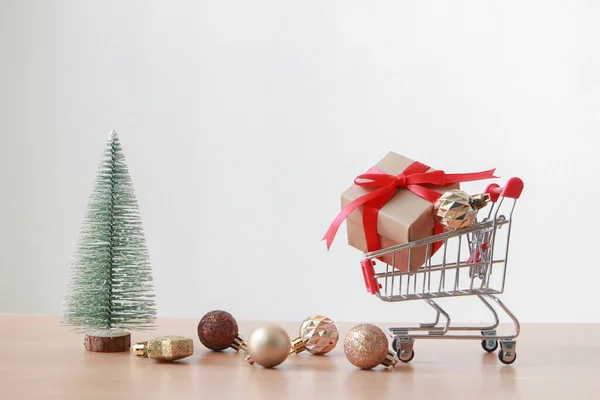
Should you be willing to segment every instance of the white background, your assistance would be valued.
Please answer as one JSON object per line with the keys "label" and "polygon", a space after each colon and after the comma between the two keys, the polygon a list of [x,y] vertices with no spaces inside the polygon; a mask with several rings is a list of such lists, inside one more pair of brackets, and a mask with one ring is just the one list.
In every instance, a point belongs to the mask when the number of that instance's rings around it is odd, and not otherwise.
{"label": "white background", "polygon": [[[210,309],[227,309],[239,319],[298,320],[322,312],[337,320],[380,322],[430,319],[430,310],[419,304],[386,304],[365,292],[359,262],[362,253],[346,245],[343,228],[329,253],[320,239],[339,209],[339,196],[352,180],[391,150],[449,172],[469,172],[495,167],[502,178],[521,176],[527,185],[516,210],[507,286],[503,298],[523,321],[600,322],[595,293],[600,282],[596,202],[599,197],[597,148],[600,123],[600,5],[590,1],[335,1],[331,0],[107,1],[0,1],[0,224],[0,312],[61,314],[70,264],[101,154],[111,128],[119,132],[139,200],[153,267],[159,316],[199,318]],[[454,320],[477,321],[484,315],[461,299],[448,299],[444,304],[457,313]],[[485,182],[462,186],[472,192],[483,189]]]}

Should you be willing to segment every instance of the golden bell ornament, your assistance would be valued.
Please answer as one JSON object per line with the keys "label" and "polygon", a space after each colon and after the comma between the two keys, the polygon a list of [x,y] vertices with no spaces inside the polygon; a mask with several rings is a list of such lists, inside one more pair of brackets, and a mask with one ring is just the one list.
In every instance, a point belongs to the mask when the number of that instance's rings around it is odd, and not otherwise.
{"label": "golden bell ornament", "polygon": [[469,226],[475,221],[478,210],[486,206],[490,199],[489,194],[480,194],[472,196],[462,190],[452,189],[442,194],[434,205],[434,211],[436,219],[441,225],[451,230],[457,230]]}
{"label": "golden bell ornament", "polygon": [[313,315],[304,320],[300,328],[300,336],[292,341],[292,346],[290,353],[299,353],[305,350],[316,355],[322,355],[327,353],[334,349],[337,344],[339,337],[339,333],[334,321],[327,317],[322,315]]}
{"label": "golden bell ornament", "polygon": [[145,342],[141,342],[137,343],[132,346],[132,352],[137,357],[154,359],[162,361],[172,361],[184,358],[192,355],[194,350],[193,347],[193,339],[180,336],[161,336]]}
{"label": "golden bell ornament", "polygon": [[242,361],[252,364],[256,363],[266,368],[272,368],[280,364],[286,360],[289,355],[290,345],[290,337],[284,329],[276,325],[269,325],[260,327],[253,331],[247,341],[247,349]]}

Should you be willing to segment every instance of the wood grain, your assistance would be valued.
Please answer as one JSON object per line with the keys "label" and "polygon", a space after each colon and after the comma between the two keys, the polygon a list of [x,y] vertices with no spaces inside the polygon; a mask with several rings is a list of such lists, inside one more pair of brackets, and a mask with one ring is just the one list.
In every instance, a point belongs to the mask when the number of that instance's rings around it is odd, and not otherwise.
{"label": "wood grain", "polygon": [[[347,361],[343,352],[343,337],[355,323],[338,323],[342,342],[326,356],[314,356],[306,352],[291,355],[286,362],[274,369],[265,369],[240,362],[242,354],[229,350],[217,353],[209,351],[200,344],[196,334],[198,320],[158,320],[159,329],[152,332],[131,334],[134,342],[143,341],[162,335],[183,335],[194,339],[195,352],[191,357],[172,363],[136,358],[129,352],[115,353],[88,353],[81,345],[83,338],[61,327],[57,316],[0,315],[0,399],[209,399],[300,399],[304,400],[329,399],[479,399],[600,399],[600,325],[524,324],[518,342],[518,360],[511,366],[502,365],[495,354],[484,353],[478,341],[423,340],[415,342],[415,359],[409,364],[399,364],[393,369],[358,370]],[[247,336],[262,323],[239,321],[241,335]],[[300,322],[280,324],[294,337]],[[391,324],[379,324],[383,329]]]}
{"label": "wood grain", "polygon": [[129,351],[131,343],[131,334],[128,334],[120,336],[112,337],[95,336],[85,335],[84,342],[84,346],[87,351],[96,352],[101,352],[108,353]]}

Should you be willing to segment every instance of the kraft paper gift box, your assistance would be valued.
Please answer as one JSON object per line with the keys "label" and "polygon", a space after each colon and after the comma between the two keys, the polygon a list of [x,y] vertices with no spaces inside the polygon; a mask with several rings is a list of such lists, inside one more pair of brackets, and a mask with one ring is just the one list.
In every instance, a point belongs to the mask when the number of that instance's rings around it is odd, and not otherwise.
{"label": "kraft paper gift box", "polygon": [[[414,194],[405,187],[399,187],[391,199],[379,210],[377,218],[377,231],[381,249],[434,235],[435,220],[432,203]],[[415,271],[422,266],[433,251],[431,246],[427,255],[425,246],[420,246],[412,249],[409,269],[408,251],[396,252],[393,260],[392,254],[382,256],[380,260],[391,265],[394,259],[394,267],[404,272]],[[359,207],[346,218],[348,242],[351,246],[367,253],[367,247],[363,222],[363,207]],[[376,169],[391,175],[399,175],[415,161],[394,152],[390,152],[375,165]],[[352,184],[342,195],[341,200],[342,209],[346,207],[349,203],[373,191],[373,189]],[[451,189],[459,189],[459,183],[452,183],[444,186],[427,185],[423,186],[441,193]],[[434,171],[430,167],[427,172]]]}

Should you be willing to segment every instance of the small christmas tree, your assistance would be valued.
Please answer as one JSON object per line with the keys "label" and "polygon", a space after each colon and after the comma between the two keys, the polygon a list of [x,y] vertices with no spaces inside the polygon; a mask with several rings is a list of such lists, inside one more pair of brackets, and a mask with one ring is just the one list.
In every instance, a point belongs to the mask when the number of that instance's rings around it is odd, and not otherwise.
{"label": "small christmas tree", "polygon": [[87,350],[104,352],[127,351],[130,346],[130,334],[126,331],[152,329],[156,315],[150,263],[137,202],[121,145],[115,131],[108,136],[107,146],[97,173],[96,183],[89,200],[87,213],[82,228],[78,246],[72,267],[72,274],[65,302],[64,324],[75,327],[78,331],[86,333],[85,346]]}

